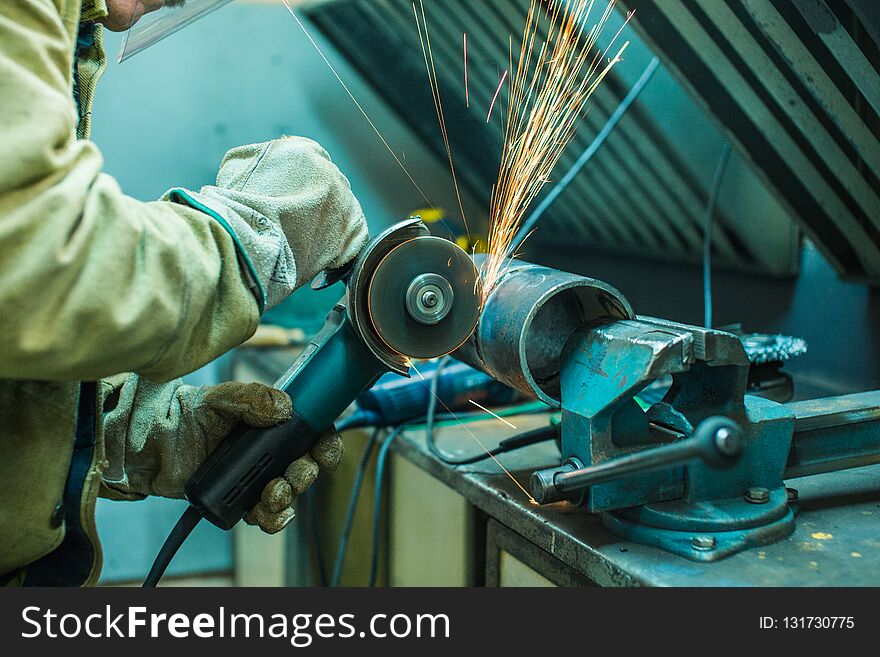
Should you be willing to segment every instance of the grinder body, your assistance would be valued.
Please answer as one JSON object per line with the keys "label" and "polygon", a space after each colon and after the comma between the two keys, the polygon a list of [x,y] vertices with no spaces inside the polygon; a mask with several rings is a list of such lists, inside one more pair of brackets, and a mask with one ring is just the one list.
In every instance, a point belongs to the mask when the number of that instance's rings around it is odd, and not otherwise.
{"label": "grinder body", "polygon": [[307,453],[356,397],[375,382],[388,368],[369,351],[353,329],[345,314],[344,306],[338,305],[331,312],[322,330],[309,345],[294,364],[275,385],[291,397],[293,409],[291,421],[269,428],[254,428],[240,423],[209,457],[187,483],[185,489],[187,499],[200,515],[222,529],[231,529],[259,500],[263,488],[270,480],[283,476],[289,464]]}

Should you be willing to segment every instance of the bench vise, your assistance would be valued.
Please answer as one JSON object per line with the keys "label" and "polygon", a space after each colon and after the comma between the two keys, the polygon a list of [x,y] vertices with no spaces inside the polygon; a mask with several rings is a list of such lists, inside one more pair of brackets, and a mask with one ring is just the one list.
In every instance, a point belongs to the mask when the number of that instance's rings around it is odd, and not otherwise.
{"label": "bench vise", "polygon": [[[880,462],[880,391],[784,404],[747,393],[750,362],[741,339],[733,334],[634,314],[622,294],[604,282],[515,261],[487,295],[476,331],[454,356],[511,386],[562,410],[561,465],[531,474],[531,493],[540,504],[568,502],[600,515],[607,529],[631,541],[655,546],[693,560],[713,561],[754,546],[775,542],[789,536],[795,527],[796,491],[785,487],[787,479]],[[671,384],[661,400],[649,405],[638,394],[653,382],[671,378]]]}

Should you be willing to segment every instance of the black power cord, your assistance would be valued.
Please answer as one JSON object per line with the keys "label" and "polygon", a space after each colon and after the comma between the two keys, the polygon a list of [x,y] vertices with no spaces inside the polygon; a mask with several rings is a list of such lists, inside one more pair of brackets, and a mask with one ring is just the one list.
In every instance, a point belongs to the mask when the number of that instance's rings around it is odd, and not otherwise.
{"label": "black power cord", "polygon": [[202,518],[193,506],[188,506],[167,537],[154,562],[147,577],[142,585],[144,587],[155,587],[180,547],[198,524]]}
{"label": "black power cord", "polygon": [[[432,396],[429,404],[426,428],[432,453],[447,464],[456,465],[472,464],[500,454],[544,441],[555,439],[558,434],[558,428],[553,425],[522,433],[504,440],[495,449],[457,460],[443,453],[436,445],[433,438],[433,427],[437,418],[449,416],[449,419],[457,419],[467,416],[485,416],[485,413],[470,413],[457,416],[451,413],[439,417],[436,413],[436,377],[446,363],[441,362],[432,381]],[[384,478],[388,454],[392,445],[399,435],[408,428],[419,424],[422,420],[416,420],[409,423],[393,428],[382,444],[378,454],[374,490],[373,521],[369,586],[374,587],[378,576],[379,536]],[[356,505],[363,478],[372,450],[373,438],[360,464],[348,508],[344,529],[337,556],[332,585],[337,587],[340,580]]]}
{"label": "black power cord", "polygon": [[313,543],[320,585],[324,587],[329,586],[329,580],[326,560],[323,553],[323,543],[321,538],[320,525],[318,517],[318,513],[317,494],[315,486],[308,488],[305,493],[306,500],[309,517],[309,525],[312,533]]}
{"label": "black power cord", "polygon": [[455,466],[470,465],[496,456],[532,445],[556,439],[559,432],[558,427],[550,425],[518,434],[510,438],[501,441],[497,447],[469,457],[465,457],[455,460],[446,460],[445,463]]}
{"label": "black power cord", "polygon": [[359,409],[344,418],[338,420],[334,423],[335,431],[340,434],[345,431],[350,429],[379,426],[382,422],[383,418],[378,412],[363,409]]}

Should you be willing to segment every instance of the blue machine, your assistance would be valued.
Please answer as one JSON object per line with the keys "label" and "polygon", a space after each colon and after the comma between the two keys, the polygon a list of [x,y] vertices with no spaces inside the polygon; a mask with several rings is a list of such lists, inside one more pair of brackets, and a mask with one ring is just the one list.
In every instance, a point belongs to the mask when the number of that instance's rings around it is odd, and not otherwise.
{"label": "blue machine", "polygon": [[[430,400],[430,386],[427,382],[433,378],[438,368],[438,361],[418,365],[419,376],[407,379],[390,373],[382,376],[373,386],[359,395],[356,401],[356,410],[350,415],[336,423],[339,431],[360,426],[397,426],[423,417]],[[477,410],[472,401],[488,407],[509,405],[521,399],[522,395],[486,374],[463,363],[454,362],[441,369],[436,387],[436,394],[445,411],[464,412]]]}

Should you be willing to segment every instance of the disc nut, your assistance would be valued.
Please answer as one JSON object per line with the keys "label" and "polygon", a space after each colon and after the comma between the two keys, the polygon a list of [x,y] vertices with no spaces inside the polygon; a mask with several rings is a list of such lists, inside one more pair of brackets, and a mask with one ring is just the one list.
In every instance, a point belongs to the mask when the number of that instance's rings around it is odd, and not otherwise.
{"label": "disc nut", "polygon": [[427,273],[415,277],[408,287],[405,301],[408,314],[416,321],[424,325],[434,325],[443,320],[449,313],[452,308],[454,298],[454,294],[450,283],[440,275],[432,273]]}

